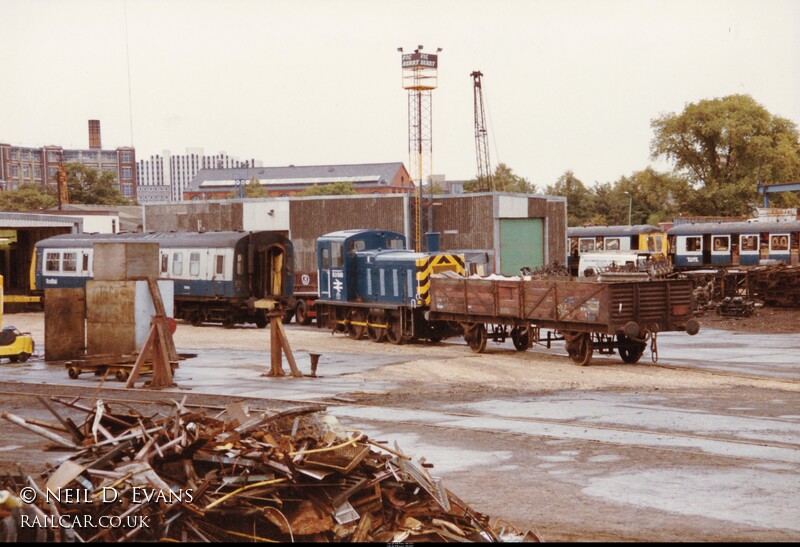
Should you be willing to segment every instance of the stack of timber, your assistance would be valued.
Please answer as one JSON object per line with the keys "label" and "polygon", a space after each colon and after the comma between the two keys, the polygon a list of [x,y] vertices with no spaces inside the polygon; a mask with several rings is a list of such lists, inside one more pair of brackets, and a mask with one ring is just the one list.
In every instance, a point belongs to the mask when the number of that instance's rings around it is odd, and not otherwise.
{"label": "stack of timber", "polygon": [[[39,493],[30,510],[40,515],[40,522],[96,523],[116,517],[117,527],[44,527],[51,540],[103,541],[305,541],[450,542],[541,541],[534,532],[520,533],[508,526],[499,530],[489,525],[489,517],[470,508],[428,471],[433,466],[420,459],[416,462],[397,447],[389,447],[360,433],[346,430],[318,404],[279,411],[255,411],[240,403],[231,404],[213,416],[175,401],[170,413],[148,416],[133,409],[117,413],[101,400],[86,406],[53,398],[41,401],[60,420],[65,434],[54,433],[6,412],[2,417],[75,452],[56,467],[43,472],[40,479],[29,476],[0,483],[0,493],[20,497],[24,486]],[[83,422],[63,418],[51,405],[53,401],[84,412]],[[78,497],[64,500],[63,492],[82,492]]]}

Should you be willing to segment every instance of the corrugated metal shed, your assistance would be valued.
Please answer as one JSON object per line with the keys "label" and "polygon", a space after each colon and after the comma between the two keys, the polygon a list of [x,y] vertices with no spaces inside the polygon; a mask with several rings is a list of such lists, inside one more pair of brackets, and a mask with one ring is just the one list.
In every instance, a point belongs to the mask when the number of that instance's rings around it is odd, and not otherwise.
{"label": "corrugated metal shed", "polygon": [[81,231],[82,219],[69,216],[29,213],[0,212],[0,228],[15,229],[33,228],[60,227],[71,228],[77,231]]}

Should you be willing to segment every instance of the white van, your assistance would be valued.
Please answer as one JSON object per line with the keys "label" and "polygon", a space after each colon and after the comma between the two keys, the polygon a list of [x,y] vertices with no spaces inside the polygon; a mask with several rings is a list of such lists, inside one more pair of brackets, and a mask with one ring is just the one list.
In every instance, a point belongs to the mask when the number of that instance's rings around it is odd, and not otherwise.
{"label": "white van", "polygon": [[622,268],[640,272],[646,271],[647,262],[651,257],[653,253],[641,251],[599,251],[597,252],[586,252],[580,255],[578,271],[578,277],[586,277],[598,275],[610,269]]}

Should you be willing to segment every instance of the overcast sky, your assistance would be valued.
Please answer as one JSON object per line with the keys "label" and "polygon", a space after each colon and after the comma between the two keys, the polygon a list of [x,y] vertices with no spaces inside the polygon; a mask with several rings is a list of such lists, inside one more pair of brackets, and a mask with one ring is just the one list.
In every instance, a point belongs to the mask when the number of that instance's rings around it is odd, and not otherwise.
{"label": "overcast sky", "polygon": [[441,47],[438,89],[433,92],[433,171],[454,179],[474,178],[476,169],[471,71],[483,71],[492,164],[502,161],[542,189],[569,169],[586,184],[614,181],[651,165],[664,170],[668,165],[650,161],[651,120],[665,112],[681,112],[687,103],[734,94],[748,94],[770,111],[800,124],[800,1],[792,0],[460,0],[454,1],[58,0],[0,0],[0,37],[3,80],[0,111],[0,142],[24,146],[61,145],[67,148],[88,148],[87,119],[100,119],[103,148],[135,145],[139,160],[166,150],[183,154],[188,147],[202,147],[208,155],[222,151],[242,159],[255,158],[267,166],[408,161],[407,92],[401,87],[400,45],[408,52],[421,43],[430,53]]}

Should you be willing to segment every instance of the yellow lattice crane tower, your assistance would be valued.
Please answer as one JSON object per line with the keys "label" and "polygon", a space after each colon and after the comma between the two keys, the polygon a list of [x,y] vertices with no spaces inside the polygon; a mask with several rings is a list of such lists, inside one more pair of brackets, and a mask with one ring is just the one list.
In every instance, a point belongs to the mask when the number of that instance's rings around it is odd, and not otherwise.
{"label": "yellow lattice crane tower", "polygon": [[402,84],[404,89],[408,90],[408,133],[409,155],[409,172],[415,184],[415,209],[414,222],[415,250],[420,252],[422,236],[421,194],[424,181],[428,180],[429,185],[432,171],[432,90],[437,87],[438,73],[438,54],[443,50],[438,47],[435,54],[423,53],[423,45],[418,45],[413,53],[403,53],[403,47],[397,48],[402,56]]}

